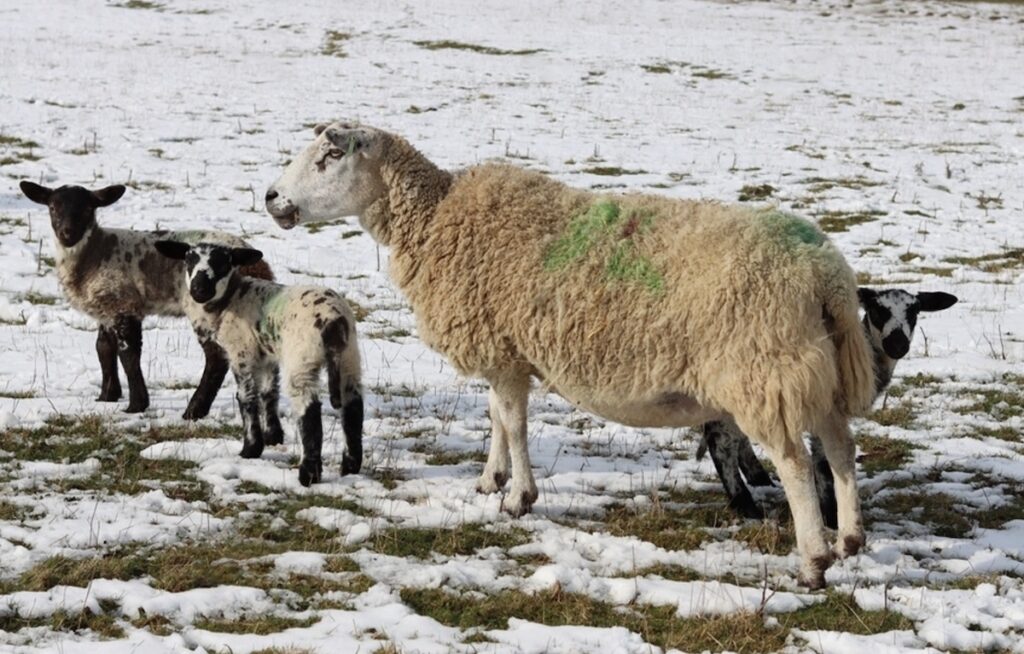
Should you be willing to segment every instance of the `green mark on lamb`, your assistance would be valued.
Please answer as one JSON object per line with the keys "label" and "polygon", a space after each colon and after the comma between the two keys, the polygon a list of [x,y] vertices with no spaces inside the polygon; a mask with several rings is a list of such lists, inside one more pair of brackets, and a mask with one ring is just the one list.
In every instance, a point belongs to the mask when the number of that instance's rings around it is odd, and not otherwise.
{"label": "green mark on lamb", "polygon": [[279,336],[279,331],[287,298],[286,294],[282,291],[268,298],[264,303],[261,310],[261,315],[259,323],[259,331],[271,340],[278,340]]}
{"label": "green mark on lamb", "polygon": [[203,242],[204,238],[210,234],[209,232],[197,230],[173,231],[172,234],[173,239],[191,245],[196,245]]}
{"label": "green mark on lamb", "polygon": [[825,236],[814,224],[797,216],[772,209],[759,214],[763,222],[775,231],[780,232],[788,238],[804,244],[819,246],[825,242]]}
{"label": "green mark on lamb", "polygon": [[605,251],[609,251],[604,277],[609,280],[637,283],[657,293],[664,289],[664,279],[648,258],[638,253],[633,236],[647,231],[653,223],[654,213],[644,210],[628,210],[624,212],[618,203],[608,200],[603,200],[593,204],[570,222],[565,232],[547,251],[544,258],[544,265],[546,270],[558,270],[584,258],[596,247],[604,246]]}

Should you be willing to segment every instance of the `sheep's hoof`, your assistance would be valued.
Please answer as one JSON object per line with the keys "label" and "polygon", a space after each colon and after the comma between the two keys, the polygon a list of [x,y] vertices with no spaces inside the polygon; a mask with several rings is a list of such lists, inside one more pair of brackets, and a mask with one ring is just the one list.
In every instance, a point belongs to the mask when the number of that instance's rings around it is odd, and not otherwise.
{"label": "sheep's hoof", "polygon": [[525,490],[518,493],[511,493],[504,499],[509,501],[503,501],[502,506],[503,510],[512,516],[517,518],[531,511],[532,507],[538,496],[537,490]]}
{"label": "sheep's hoof", "polygon": [[302,486],[307,487],[314,483],[320,483],[322,474],[322,460],[304,460],[300,463],[299,472],[299,481]]}
{"label": "sheep's hoof", "polygon": [[810,590],[820,590],[826,586],[825,577],[825,572],[831,564],[833,558],[828,555],[812,558],[810,569],[802,570],[798,578],[798,583]]}
{"label": "sheep's hoof", "polygon": [[209,414],[209,407],[204,408],[195,406],[191,404],[189,404],[182,416],[182,420],[192,421],[201,419],[205,417]]}
{"label": "sheep's hoof", "polygon": [[740,516],[746,519],[763,520],[765,516],[763,511],[759,505],[749,496],[745,498],[736,497],[730,503],[730,507]]}
{"label": "sheep's hoof", "polygon": [[489,473],[485,471],[478,480],[476,487],[477,492],[483,494],[489,494],[499,492],[508,480],[508,474],[500,472]]}
{"label": "sheep's hoof", "polygon": [[245,441],[242,449],[240,453],[240,457],[248,459],[259,458],[263,452],[264,446],[262,442]]}
{"label": "sheep's hoof", "polygon": [[284,437],[283,430],[279,428],[264,433],[264,442],[268,445],[279,445],[283,444]]}
{"label": "sheep's hoof", "polygon": [[344,454],[341,465],[341,475],[358,474],[361,468],[361,460]]}
{"label": "sheep's hoof", "polygon": [[865,538],[863,534],[856,535],[851,534],[842,537],[837,541],[835,549],[835,554],[837,558],[842,559],[856,555],[865,543]]}
{"label": "sheep's hoof", "polygon": [[144,402],[129,402],[128,407],[123,411],[126,413],[140,413],[144,412],[148,408],[149,404],[148,400]]}
{"label": "sheep's hoof", "polygon": [[122,395],[120,388],[109,390],[103,390],[95,400],[99,402],[116,402],[121,399]]}

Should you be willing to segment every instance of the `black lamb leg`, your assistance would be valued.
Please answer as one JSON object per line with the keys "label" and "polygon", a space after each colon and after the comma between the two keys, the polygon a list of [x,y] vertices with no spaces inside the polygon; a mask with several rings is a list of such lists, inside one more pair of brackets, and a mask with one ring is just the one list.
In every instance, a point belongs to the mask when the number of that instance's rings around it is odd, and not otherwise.
{"label": "black lamb leg", "polygon": [[769,474],[754,451],[751,443],[748,438],[739,439],[739,466],[748,484],[752,486],[775,486]]}
{"label": "black lamb leg", "polygon": [[126,412],[131,413],[139,413],[145,411],[149,405],[149,396],[142,371],[141,360],[142,336],[142,326],[141,319],[130,316],[119,316],[115,322],[115,329],[118,345],[118,355],[126,374],[129,391],[129,402]]}
{"label": "black lamb leg", "polygon": [[101,392],[96,401],[105,402],[115,402],[121,399],[122,393],[118,370],[118,338],[114,329],[100,325],[97,333],[96,350],[102,373]]}
{"label": "black lamb leg", "polygon": [[319,400],[314,400],[301,409],[298,429],[303,448],[303,456],[299,469],[299,480],[301,485],[308,486],[312,483],[317,483],[321,480],[322,472],[322,462],[321,455],[323,430],[322,425],[321,404]]}
{"label": "black lamb leg", "polygon": [[342,412],[342,426],[346,441],[346,450],[342,460],[341,471],[342,475],[359,473],[363,455],[362,438],[364,410],[362,397],[357,387],[348,393],[347,401],[344,405]]}
{"label": "black lamb leg", "polygon": [[838,529],[837,510],[833,474],[825,454],[820,439],[812,435],[811,440],[811,451],[815,484],[820,508],[825,525],[832,529]]}
{"label": "black lamb leg", "polygon": [[238,385],[238,390],[236,396],[243,423],[244,434],[243,447],[240,454],[244,458],[260,458],[264,448],[264,440],[260,420],[260,398],[254,387],[255,385],[251,377],[244,377],[236,372],[236,381]]}
{"label": "black lamb leg", "polygon": [[205,364],[201,379],[198,386],[193,394],[183,415],[183,420],[197,420],[207,416],[228,372],[229,366],[226,354],[222,348],[211,339],[200,336],[200,342],[205,358]]}
{"label": "black lamb leg", "polygon": [[729,500],[729,506],[743,518],[764,519],[764,514],[751,495],[740,474],[739,460],[740,440],[745,440],[746,436],[734,434],[724,422],[714,421],[703,424],[703,435],[711,457]]}

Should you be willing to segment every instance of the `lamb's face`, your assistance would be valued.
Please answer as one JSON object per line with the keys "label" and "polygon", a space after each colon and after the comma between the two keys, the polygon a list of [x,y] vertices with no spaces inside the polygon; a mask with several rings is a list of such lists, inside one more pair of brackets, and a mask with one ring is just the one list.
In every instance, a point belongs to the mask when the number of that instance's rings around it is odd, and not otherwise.
{"label": "lamb's face", "polygon": [[20,185],[22,191],[31,201],[48,206],[53,230],[56,237],[61,245],[69,248],[78,244],[96,224],[95,212],[97,208],[110,205],[117,201],[125,192],[125,186],[116,185],[94,191],[78,186],[62,186],[56,189],[52,189],[23,180]]}
{"label": "lamb's face", "polygon": [[289,164],[280,178],[271,185],[266,194],[266,209],[283,229],[290,229],[299,224],[314,221],[329,221],[352,215],[359,216],[374,202],[384,194],[385,189],[378,167],[382,146],[382,132],[376,129],[337,122],[318,125],[314,131],[317,138]]}
{"label": "lamb's face", "polygon": [[944,310],[957,302],[958,298],[950,294],[939,292],[924,292],[913,294],[901,289],[889,289],[878,291],[866,288],[859,288],[858,293],[861,304],[865,308],[870,339],[875,346],[880,344],[883,352],[892,359],[898,360],[907,354],[913,335],[918,315],[921,311],[930,312]]}
{"label": "lamb's face", "polygon": [[248,248],[232,248],[206,243],[201,243],[194,246],[175,241],[158,241],[155,246],[164,256],[185,261],[186,282],[191,298],[199,304],[207,304],[218,301],[224,297],[231,285],[231,280],[239,267],[254,264],[262,258],[262,252]]}

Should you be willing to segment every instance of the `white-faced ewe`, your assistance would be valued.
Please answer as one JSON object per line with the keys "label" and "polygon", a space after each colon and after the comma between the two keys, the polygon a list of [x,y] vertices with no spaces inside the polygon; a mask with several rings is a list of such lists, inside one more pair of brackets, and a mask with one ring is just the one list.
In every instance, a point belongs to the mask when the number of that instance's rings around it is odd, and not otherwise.
{"label": "white-faced ewe", "polygon": [[176,241],[159,241],[155,247],[168,258],[184,262],[183,287],[190,299],[184,306],[195,330],[218,343],[226,352],[237,384],[237,398],[245,431],[241,457],[258,458],[266,444],[280,444],[284,439],[277,408],[279,365],[283,368],[286,393],[290,399],[303,454],[298,477],[303,487],[320,481],[322,472],[322,424],[320,396],[320,370],[326,366],[331,406],[342,411],[342,427],[347,442],[340,473],[357,473],[361,466],[363,406],[360,387],[361,371],[354,316],[346,301],[333,290],[311,286],[287,286],[241,276],[238,271],[261,260],[261,251],[202,243],[192,246]]}
{"label": "white-faced ewe", "polygon": [[[93,191],[77,186],[63,186],[52,189],[23,180],[20,185],[22,191],[31,201],[48,206],[52,227],[56,237],[56,268],[61,285],[71,306],[99,322],[96,347],[102,374],[99,402],[117,402],[122,394],[117,365],[118,357],[126,373],[129,391],[128,413],[144,412],[150,403],[141,365],[142,321],[146,316],[183,316],[183,295],[180,285],[171,281],[179,278],[184,267],[180,262],[168,260],[155,250],[154,243],[163,237],[191,241],[206,240],[233,246],[246,246],[246,241],[230,234],[213,231],[168,232],[103,228],[96,222],[96,208],[112,205],[125,193],[125,186],[116,185]],[[205,357],[205,366],[201,380],[183,415],[184,419],[198,419],[207,415],[229,367],[223,351],[213,342],[198,335]],[[274,279],[270,267],[262,261],[244,269],[243,274],[269,280]]]}
{"label": "white-faced ewe", "polygon": [[[858,291],[860,302],[865,311],[862,326],[874,353],[875,399],[889,386],[895,365],[909,350],[919,312],[942,311],[952,306],[959,300],[954,295],[941,292],[922,292],[914,294],[901,289],[875,290],[861,287]],[[729,506],[744,518],[763,519],[764,513],[754,500],[744,482],[753,486],[772,486],[771,477],[761,464],[744,434],[728,421],[712,421],[702,425],[702,439],[698,452],[699,459],[706,450],[711,457],[729,500]],[[819,439],[811,434],[811,449],[818,500],[826,526],[837,528],[837,511],[833,477]]]}
{"label": "white-faced ewe", "polygon": [[859,325],[855,276],[839,252],[813,223],[778,211],[637,194],[604,196],[572,188],[540,174],[506,165],[478,164],[456,177],[436,166],[399,136],[372,128],[335,123],[315,128],[316,139],[297,156],[266,194],[267,208],[281,227],[357,214],[373,237],[391,248],[390,273],[413,307],[421,337],[464,374],[489,381],[492,447],[477,488],[483,492],[499,491],[511,472],[512,484],[503,506],[515,516],[528,511],[538,495],[527,451],[527,405],[532,376],[579,407],[623,424],[641,427],[691,426],[728,416],[767,451],[779,472],[794,516],[803,583],[820,588],[833,556],[827,542],[802,431],[813,428],[821,437],[836,479],[840,529],[834,554],[842,557],[857,553],[864,540],[848,417],[868,410],[874,389],[870,348]]}

